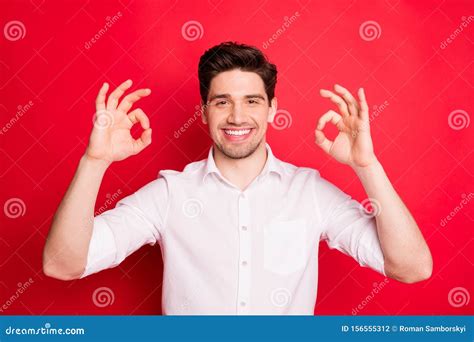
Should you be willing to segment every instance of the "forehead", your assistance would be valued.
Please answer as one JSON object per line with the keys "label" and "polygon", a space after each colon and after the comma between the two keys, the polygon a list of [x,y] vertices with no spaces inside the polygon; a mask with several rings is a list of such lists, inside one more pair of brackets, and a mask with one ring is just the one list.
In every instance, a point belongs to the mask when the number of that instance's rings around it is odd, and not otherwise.
{"label": "forehead", "polygon": [[229,94],[233,96],[243,96],[249,94],[260,94],[266,97],[264,83],[260,76],[256,73],[252,72],[243,71],[236,69],[235,70],[227,71],[220,73],[211,80],[209,96],[216,94]]}

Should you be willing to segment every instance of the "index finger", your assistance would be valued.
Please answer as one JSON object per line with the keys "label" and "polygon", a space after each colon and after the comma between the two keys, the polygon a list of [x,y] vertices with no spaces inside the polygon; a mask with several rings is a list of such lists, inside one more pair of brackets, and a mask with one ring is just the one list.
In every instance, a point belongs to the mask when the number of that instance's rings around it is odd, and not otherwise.
{"label": "index finger", "polygon": [[361,114],[361,118],[364,119],[368,120],[369,118],[368,111],[369,111],[364,89],[362,88],[360,88],[358,92],[358,95],[360,100]]}
{"label": "index finger", "polygon": [[323,97],[328,98],[335,104],[336,104],[343,115],[345,118],[345,116],[349,116],[348,108],[346,102],[339,96],[333,92],[325,89],[320,89],[320,95]]}
{"label": "index finger", "polygon": [[151,91],[151,90],[147,88],[148,89],[139,89],[125,96],[120,103],[117,108],[118,111],[123,111],[121,112],[127,113],[133,105],[136,102],[141,98],[150,95]]}
{"label": "index finger", "polygon": [[96,99],[96,111],[105,110],[105,101],[107,92],[109,88],[109,86],[107,82],[105,82],[100,89],[98,95]]}
{"label": "index finger", "polygon": [[120,98],[124,93],[124,92],[132,86],[132,80],[128,79],[128,80],[119,85],[109,96],[107,102],[107,109],[113,111],[111,110],[115,110],[118,104]]}
{"label": "index finger", "polygon": [[352,95],[347,89],[343,87],[338,84],[337,83],[334,87],[335,91],[340,94],[347,104],[349,111],[350,115],[358,116],[358,110],[359,112],[358,104]]}

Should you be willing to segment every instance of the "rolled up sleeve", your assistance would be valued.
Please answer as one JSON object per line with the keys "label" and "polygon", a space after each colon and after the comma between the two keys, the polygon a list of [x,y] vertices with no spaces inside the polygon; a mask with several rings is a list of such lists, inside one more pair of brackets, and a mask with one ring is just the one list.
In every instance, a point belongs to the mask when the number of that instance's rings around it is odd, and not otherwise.
{"label": "rolled up sleeve", "polygon": [[363,267],[368,267],[385,276],[384,263],[384,258],[377,232],[376,222],[374,217],[366,213],[362,205],[334,185],[319,176],[316,182],[316,188],[315,192],[317,197],[322,228],[321,240],[325,240],[330,249],[336,249],[353,258]]}
{"label": "rolled up sleeve", "polygon": [[154,245],[161,240],[161,235],[164,228],[168,197],[168,190],[165,178],[157,178],[134,193],[120,200],[114,209],[109,210],[95,217],[93,223],[93,230],[89,246],[85,271],[81,277],[82,278],[105,269],[112,268],[118,265],[128,256],[146,244]]}

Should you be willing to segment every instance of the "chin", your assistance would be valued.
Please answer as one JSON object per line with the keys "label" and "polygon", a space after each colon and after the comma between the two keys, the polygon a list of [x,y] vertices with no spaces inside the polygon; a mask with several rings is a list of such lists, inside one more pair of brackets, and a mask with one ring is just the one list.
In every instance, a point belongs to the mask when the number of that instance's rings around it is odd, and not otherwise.
{"label": "chin", "polygon": [[236,145],[232,146],[232,143],[222,143],[216,142],[215,144],[218,149],[227,157],[233,159],[241,159],[246,158],[252,155],[257,149],[262,142],[254,142],[250,141],[250,142],[244,144]]}

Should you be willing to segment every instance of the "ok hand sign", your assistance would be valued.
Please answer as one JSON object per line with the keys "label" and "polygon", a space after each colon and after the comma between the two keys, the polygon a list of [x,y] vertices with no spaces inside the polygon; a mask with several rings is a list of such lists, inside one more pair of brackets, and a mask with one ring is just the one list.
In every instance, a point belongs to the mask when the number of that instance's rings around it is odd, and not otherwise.
{"label": "ok hand sign", "polygon": [[[359,101],[357,101],[348,90],[341,86],[336,84],[334,87],[335,92],[324,89],[320,89],[320,95],[329,99],[338,106],[340,113],[330,110],[321,116],[319,120],[315,131],[316,143],[327,153],[340,162],[348,165],[352,167],[365,167],[376,161],[370,132],[368,106],[366,100],[363,88],[360,88],[358,92]],[[329,121],[338,128],[339,132],[334,141],[327,140],[322,130]]]}
{"label": "ok hand sign", "polygon": [[[151,143],[151,131],[149,119],[143,111],[138,108],[128,113],[134,103],[143,97],[147,96],[151,93],[151,89],[139,89],[126,95],[120,102],[120,99],[124,92],[132,86],[132,80],[127,80],[118,87],[106,98],[109,85],[105,82],[99,92],[96,101],[96,114],[94,118],[94,127],[91,134],[89,144],[86,151],[86,156],[111,163],[125,159],[130,156],[139,153]],[[134,139],[130,133],[132,126],[138,122],[144,130],[138,139]]]}

